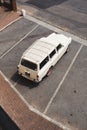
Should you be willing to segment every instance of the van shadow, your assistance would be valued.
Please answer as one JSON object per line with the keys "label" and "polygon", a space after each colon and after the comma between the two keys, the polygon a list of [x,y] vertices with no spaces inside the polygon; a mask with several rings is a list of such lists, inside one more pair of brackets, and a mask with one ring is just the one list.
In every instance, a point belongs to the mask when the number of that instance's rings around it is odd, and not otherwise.
{"label": "van shadow", "polygon": [[36,83],[25,78],[21,76],[16,72],[11,78],[12,82],[13,81],[22,87],[23,86],[28,87],[30,89],[37,87],[39,84],[40,83]]}
{"label": "van shadow", "polygon": [[19,82],[18,81],[20,77],[20,76],[17,71],[12,75],[11,80],[15,82]]}
{"label": "van shadow", "polygon": [[36,83],[27,79],[23,77],[22,76],[18,83],[19,84],[22,86],[29,87],[27,88],[32,89],[38,86],[39,83]]}
{"label": "van shadow", "polygon": [[28,4],[30,4],[42,9],[45,9],[55,5],[58,5],[68,0],[29,0],[25,3]]}

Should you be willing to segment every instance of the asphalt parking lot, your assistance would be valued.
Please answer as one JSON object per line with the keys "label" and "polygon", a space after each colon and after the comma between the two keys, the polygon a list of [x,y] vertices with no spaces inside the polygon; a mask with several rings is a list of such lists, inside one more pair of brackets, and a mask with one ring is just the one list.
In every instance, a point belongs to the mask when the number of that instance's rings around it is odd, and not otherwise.
{"label": "asphalt parking lot", "polygon": [[87,130],[87,100],[87,70],[87,47],[80,43],[73,40],[69,48],[69,52],[65,55],[63,57],[56,65],[53,69],[50,76],[46,78],[43,79],[43,80],[40,84],[36,84],[31,82],[24,78],[20,77],[17,73],[17,66],[21,57],[22,53],[37,39],[41,37],[46,36],[53,32],[53,31],[27,19],[23,18],[20,19],[20,20],[5,29],[1,32],[0,33],[0,68],[2,72],[3,72],[13,85],[20,93],[26,100],[26,101],[36,109],[44,114],[45,114],[56,121],[59,122],[64,125],[71,128],[73,130],[77,129],[82,130]]}
{"label": "asphalt parking lot", "polygon": [[27,10],[27,14],[28,12],[30,16],[31,15],[41,20],[49,23],[57,27],[74,34],[77,35],[82,38],[87,39],[87,1],[85,0],[72,0],[74,1],[70,0],[18,0],[18,4],[19,8]]}

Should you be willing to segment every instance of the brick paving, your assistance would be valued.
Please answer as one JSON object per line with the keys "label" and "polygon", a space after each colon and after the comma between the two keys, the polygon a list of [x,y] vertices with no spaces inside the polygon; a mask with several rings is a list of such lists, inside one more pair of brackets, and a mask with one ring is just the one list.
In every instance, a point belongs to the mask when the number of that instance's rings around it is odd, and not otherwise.
{"label": "brick paving", "polygon": [[15,91],[13,89],[10,85],[4,78],[0,72],[0,105],[4,110],[11,118],[21,130],[63,130],[56,125],[47,120],[40,116],[30,110],[29,109],[28,107]]}
{"label": "brick paving", "polygon": [[0,6],[0,32],[2,30],[13,22],[20,18],[20,13],[12,11],[10,11],[6,8],[2,6]]}

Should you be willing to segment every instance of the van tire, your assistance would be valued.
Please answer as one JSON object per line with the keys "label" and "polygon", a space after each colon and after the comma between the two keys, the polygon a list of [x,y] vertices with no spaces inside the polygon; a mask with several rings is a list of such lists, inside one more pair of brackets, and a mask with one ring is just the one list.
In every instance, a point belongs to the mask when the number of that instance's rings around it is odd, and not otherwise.
{"label": "van tire", "polygon": [[51,70],[49,69],[46,75],[47,77],[50,76],[51,72]]}
{"label": "van tire", "polygon": [[46,75],[47,77],[51,75],[51,71],[53,68],[53,66],[51,66]]}
{"label": "van tire", "polygon": [[69,47],[68,47],[65,53],[65,54],[68,53],[69,49]]}

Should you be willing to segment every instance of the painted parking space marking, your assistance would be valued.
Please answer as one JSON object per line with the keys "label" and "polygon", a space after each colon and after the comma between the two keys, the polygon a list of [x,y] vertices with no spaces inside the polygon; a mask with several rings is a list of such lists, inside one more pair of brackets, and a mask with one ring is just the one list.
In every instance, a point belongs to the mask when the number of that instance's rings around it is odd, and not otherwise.
{"label": "painted parking space marking", "polygon": [[45,119],[56,125],[64,130],[72,130],[70,128],[57,121],[54,120],[44,114],[40,112],[28,103],[24,98],[14,86],[15,85],[12,85],[10,81],[8,79],[3,73],[1,70],[0,73],[4,78],[6,82],[7,81],[10,85],[10,86],[18,95],[28,107],[31,111],[39,115]]}
{"label": "painted parking space marking", "polygon": [[[1,69],[6,75],[10,80],[11,81],[14,83],[14,82],[18,80],[16,79],[20,77],[18,75],[17,72],[17,66],[24,51],[31,45],[32,45],[33,42],[38,39],[42,37],[42,36],[46,36],[50,34],[52,31],[49,30],[45,28],[45,30],[42,26],[38,26],[38,28],[37,28],[29,35],[23,40],[14,48],[13,48],[11,52],[4,56],[1,60],[0,67]],[[15,79],[17,80],[14,80]]]}
{"label": "painted parking space marking", "polygon": [[4,29],[4,30],[0,32],[0,57],[2,55],[9,49],[17,42],[23,37],[30,31],[36,26],[34,25],[38,25],[37,24],[24,18],[19,19],[17,22],[15,22],[8,27]]}
{"label": "painted parking space marking", "polygon": [[46,115],[49,116],[54,119],[58,121],[60,121],[64,123],[65,124],[70,126],[70,125],[74,127],[74,130],[76,130],[77,127],[78,129],[79,130],[86,130],[87,128],[87,114],[86,116],[87,110],[87,78],[87,47],[83,46],[83,47],[78,56],[72,67],[69,72],[60,89],[53,101],[51,105],[50,106],[49,110],[47,111]]}
{"label": "painted parking space marking", "polygon": [[15,84],[16,89],[17,89],[31,105],[40,111],[43,112],[49,101],[57,87],[65,73],[69,66],[72,61],[72,60],[79,48],[81,44],[78,44],[73,41],[71,42],[74,42],[70,45],[70,49],[71,51],[65,55],[64,56],[54,68],[52,71],[52,74],[47,78],[43,79],[43,81],[38,85],[36,85],[27,80],[23,78],[22,78],[18,81],[19,82]]}
{"label": "painted parking space marking", "polygon": [[[70,64],[68,68],[68,70],[67,68],[64,74],[62,79],[57,87],[53,92],[54,92],[53,95],[49,96],[51,97],[46,107],[45,108],[43,113],[38,110],[40,109],[36,109],[31,105],[29,105],[29,102],[25,99],[24,99],[25,97],[24,96],[19,93],[21,93],[20,90],[17,90],[17,86],[18,84],[22,85],[21,86],[21,90],[22,88],[22,87],[23,84],[20,84],[20,83],[21,81],[20,77],[13,85],[14,88],[16,88],[14,89],[18,91],[19,95],[25,100],[26,104],[30,106],[29,108],[33,111],[34,111],[38,114],[43,116],[45,118],[51,121],[55,124],[56,124],[65,130],[69,130],[66,126],[59,122],[52,119],[46,115],[47,112],[51,105],[51,104],[53,101],[56,95],[61,87],[61,86],[65,80],[68,74],[77,58],[77,57],[79,54],[82,48],[86,43],[83,43],[84,40],[82,39],[81,43],[80,41],[81,45],[81,47],[79,43],[80,48],[78,49],[77,50],[75,53],[74,59],[72,56]],[[33,32],[34,34],[34,32],[39,26],[40,25],[36,25],[35,28],[32,29],[30,33],[29,31],[29,34],[27,34],[21,39],[20,39],[19,43],[15,43],[17,44],[15,45],[11,48],[11,50],[10,50],[1,57],[3,58],[0,58],[0,59],[4,59],[5,61],[4,56],[9,57],[8,53],[11,55],[9,52],[15,48],[20,43],[24,40],[25,40],[27,36]],[[44,25],[42,26],[47,28],[48,28],[48,29],[53,30],[54,30],[53,27],[54,29],[53,25],[52,28],[52,29],[51,28],[51,27],[49,27],[50,25],[47,27],[47,24],[46,26]],[[55,28],[56,33],[57,31],[56,32],[57,28]],[[43,86],[39,86],[37,87],[41,87]],[[78,37],[77,40],[79,40]],[[43,82],[42,85],[44,85]],[[33,93],[32,90],[31,93]],[[23,86],[23,88],[24,87],[26,86]],[[58,32],[59,34],[59,31]],[[70,35],[71,37],[71,34]]]}
{"label": "painted parking space marking", "polygon": [[17,42],[15,43],[17,44],[15,44],[2,55],[1,54],[0,59],[1,59],[6,55],[13,49],[22,41],[35,30],[40,26],[38,25],[37,25],[23,37]]}
{"label": "painted parking space marking", "polygon": [[63,77],[61,81],[60,82],[60,83],[54,93],[47,105],[43,113],[46,114],[49,108],[55,97],[61,87],[61,86],[63,83],[71,68],[76,60],[76,59],[80,52],[83,46],[84,45],[81,45],[75,56],[72,61],[66,72]]}

